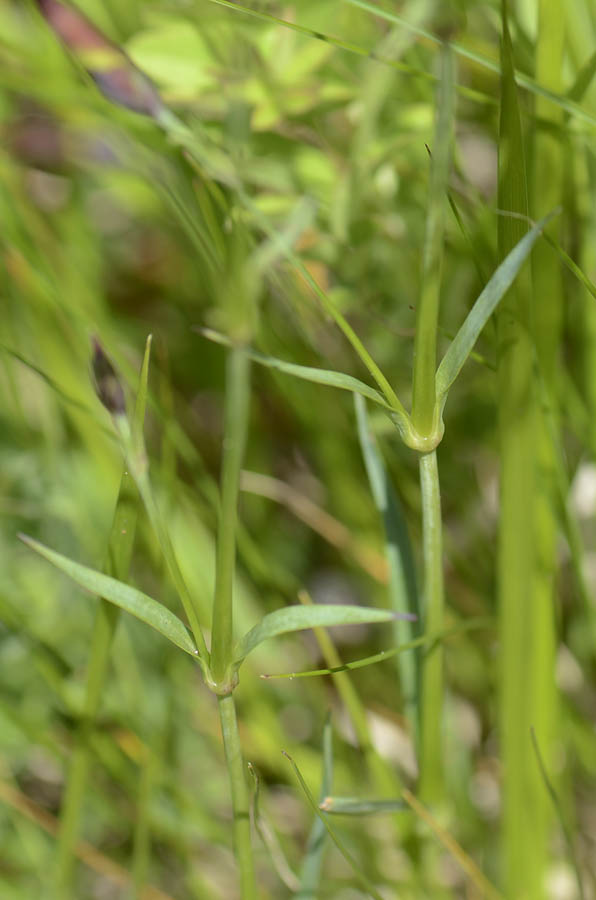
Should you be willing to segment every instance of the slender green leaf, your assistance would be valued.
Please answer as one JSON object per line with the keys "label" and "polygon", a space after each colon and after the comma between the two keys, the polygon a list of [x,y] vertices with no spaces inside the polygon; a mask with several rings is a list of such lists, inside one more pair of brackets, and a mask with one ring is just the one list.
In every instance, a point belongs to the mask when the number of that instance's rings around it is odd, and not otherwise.
{"label": "slender green leaf", "polygon": [[[360,445],[374,502],[382,519],[385,533],[385,548],[389,569],[389,600],[391,608],[397,612],[408,612],[419,615],[415,564],[405,519],[401,506],[393,488],[368,420],[365,401],[361,396],[355,395],[354,399]],[[399,672],[402,691],[405,697],[410,725],[414,734],[416,718],[416,660],[408,655],[399,655]],[[397,645],[406,643],[414,638],[414,628],[411,623],[398,621],[394,625],[394,640]]]}
{"label": "slender green leaf", "polygon": [[148,624],[190,655],[197,657],[198,651],[189,631],[179,618],[166,607],[146,594],[115,579],[73,561],[25,535],[19,535],[21,540],[80,585],[89,591],[113,603]]}
{"label": "slender green leaf", "polygon": [[383,661],[410,650],[420,648],[428,643],[430,653],[435,646],[451,637],[469,630],[483,629],[493,627],[495,623],[492,619],[485,617],[475,617],[435,635],[423,635],[397,647],[390,648],[368,657],[326,668],[304,671],[270,674],[263,674],[259,676],[265,680],[275,678],[287,678],[291,679],[305,677],[310,677],[335,674],[372,665]]}
{"label": "slender green leaf", "polygon": [[314,800],[310,791],[296,764],[286,751],[282,751],[283,755],[287,758],[293,767],[297,777],[311,807],[314,811],[321,821],[330,837],[342,855],[350,865],[355,875],[362,886],[375,900],[382,900],[381,896],[376,890],[362,871],[358,863],[340,840],[333,829],[329,824],[326,817],[321,811]]}
{"label": "slender green leaf", "polygon": [[389,622],[399,615],[391,611],[352,605],[329,605],[293,606],[275,611],[267,615],[238,642],[235,652],[235,665],[241,663],[248,654],[263,641],[281,634],[322,626],[329,626]]}
{"label": "slender green leaf", "polygon": [[470,354],[484,326],[511,285],[544,227],[560,210],[556,209],[535,224],[514,247],[498,267],[477,299],[442,360],[436,374],[436,392],[438,402],[444,404],[447,394]]}
{"label": "slender green leaf", "polygon": [[[320,893],[320,883],[324,855],[327,844],[325,824],[317,814],[311,826],[301,870],[300,881],[300,888],[296,895],[297,900],[316,900]],[[331,718],[328,713],[325,723],[323,733],[322,764],[322,775],[319,795],[321,803],[332,789],[333,771],[333,751]]]}
{"label": "slender green leaf", "polygon": [[379,800],[366,800],[354,797],[343,797],[327,796],[320,805],[321,810],[329,814],[361,816],[402,811],[408,807],[403,799]]}
{"label": "slender green leaf", "polygon": [[[395,411],[379,392],[358,379],[346,374],[331,370],[308,367],[291,363],[250,350],[249,355],[252,360],[258,364],[304,380],[352,392],[363,396],[388,410]],[[195,330],[204,337],[223,346],[232,347],[232,341],[225,335],[211,329],[198,327]]]}

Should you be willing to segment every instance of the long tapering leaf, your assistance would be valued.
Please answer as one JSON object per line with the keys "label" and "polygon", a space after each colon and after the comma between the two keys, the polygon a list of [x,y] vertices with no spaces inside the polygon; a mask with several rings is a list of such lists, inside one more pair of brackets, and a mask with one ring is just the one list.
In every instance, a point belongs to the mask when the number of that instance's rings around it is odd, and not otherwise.
{"label": "long tapering leaf", "polygon": [[240,640],[235,649],[235,665],[240,664],[251,651],[263,641],[281,634],[322,626],[328,626],[387,622],[396,618],[397,614],[391,611],[352,605],[328,604],[329,605],[293,606],[278,610],[267,615]]}
{"label": "long tapering leaf", "polygon": [[[300,875],[300,888],[296,895],[297,900],[316,900],[319,893],[322,868],[325,850],[327,845],[325,824],[317,814],[314,818],[308,838]],[[333,750],[331,718],[328,713],[323,732],[322,763],[322,775],[319,795],[321,803],[332,789],[333,773]]]}
{"label": "long tapering leaf", "polygon": [[[300,378],[315,383],[337,388],[361,395],[388,410],[395,411],[385,399],[380,392],[354,377],[340,372],[295,364],[250,350],[249,355],[252,360],[260,365],[280,371],[285,374]],[[223,346],[232,347],[232,342],[227,336],[208,328],[197,328],[196,331],[204,337]]]}
{"label": "long tapering leaf", "polygon": [[442,360],[436,374],[436,392],[438,402],[444,403],[448,392],[469,356],[484,326],[511,285],[544,227],[561,210],[555,209],[534,225],[515,246],[498,267],[477,299]]}
{"label": "long tapering leaf", "polygon": [[73,561],[25,535],[19,535],[21,540],[82,587],[120,607],[146,623],[183,650],[193,656],[198,658],[198,651],[190,633],[181,620],[165,606],[142,592],[115,579]]}

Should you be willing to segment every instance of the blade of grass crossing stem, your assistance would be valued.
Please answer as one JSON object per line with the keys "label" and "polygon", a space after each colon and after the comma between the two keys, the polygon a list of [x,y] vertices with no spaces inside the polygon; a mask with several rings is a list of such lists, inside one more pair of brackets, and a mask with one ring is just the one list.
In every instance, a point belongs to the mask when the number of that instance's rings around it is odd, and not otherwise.
{"label": "blade of grass crossing stem", "polygon": [[[531,281],[525,267],[501,304],[497,319],[498,395],[501,511],[498,540],[498,588],[500,641],[499,712],[504,801],[502,836],[504,893],[508,896],[536,900],[543,895],[543,877],[546,860],[544,790],[538,779],[528,728],[533,718],[534,685],[540,650],[534,643],[533,632],[542,633],[533,605],[534,578],[535,444],[537,425],[537,406],[533,370],[533,349],[531,333]],[[507,3],[502,2],[501,95],[498,186],[499,208],[526,216],[528,209],[524,149],[507,16]],[[503,216],[498,219],[498,245],[500,258],[504,259],[528,229],[522,218]]]}
{"label": "blade of grass crossing stem", "polygon": [[[560,377],[564,311],[564,288],[560,260],[547,243],[539,240],[533,251],[531,268],[533,284],[532,299],[534,306],[533,325],[539,374],[536,384],[539,416],[536,438],[536,460],[537,474],[534,537],[536,558],[534,576],[533,610],[535,658],[533,662],[533,681],[530,685],[533,730],[545,756],[547,768],[552,771],[558,712],[558,694],[555,681],[556,649],[555,611],[559,514],[557,461],[553,439],[560,429],[559,398],[561,394]],[[563,137],[564,112],[538,96],[535,108],[537,124],[533,138],[533,156],[532,215],[537,218],[562,201],[564,191],[566,146]],[[565,19],[564,0],[539,0],[535,72],[538,80],[553,91],[561,91],[563,84],[562,73],[565,38]],[[544,850],[544,863],[546,867],[550,831],[553,824],[552,808],[548,803],[543,783],[540,801],[537,841]],[[560,219],[545,225],[545,230],[556,242],[559,237]],[[548,399],[548,407],[540,402],[541,384]]]}
{"label": "blade of grass crossing stem", "polygon": [[[54,889],[57,900],[68,900],[72,893],[73,868],[90,763],[90,741],[105,682],[109,652],[120,612],[118,607],[100,597],[98,602],[88,662],[83,710],[68,771],[61,807],[55,856]],[[138,509],[138,496],[132,479],[125,468],[122,474],[108,544],[108,572],[119,580],[127,579],[135,534]],[[151,340],[149,336],[146,345],[133,417],[133,430],[142,431],[147,401],[147,387]]]}
{"label": "blade of grass crossing stem", "polygon": [[[354,399],[359,440],[373,499],[383,522],[385,537],[386,558],[389,566],[389,606],[396,612],[409,612],[419,617],[419,609],[414,562],[406,522],[400,505],[390,480],[369,425],[365,402],[361,396],[355,395]],[[412,736],[417,734],[418,683],[417,658],[414,654],[400,654],[397,658],[402,694],[405,700],[406,713]],[[394,642],[398,645],[412,640],[415,636],[415,625],[407,620],[395,622],[393,628]]]}
{"label": "blade of grass crossing stem", "polygon": [[[373,743],[369,728],[365,709],[350,677],[347,668],[343,668],[341,660],[334,644],[325,628],[315,627],[313,631],[329,670],[336,669],[332,674],[334,683],[351,721],[359,745],[376,789],[381,793],[395,793],[401,786],[399,778],[377,751]],[[306,591],[301,591],[299,597],[301,602],[312,605],[312,601]],[[330,786],[327,793],[331,790]]]}
{"label": "blade of grass crossing stem", "polygon": [[439,80],[436,99],[436,120],[432,151],[430,184],[422,267],[422,278],[417,312],[413,373],[412,423],[419,435],[430,435],[438,423],[434,423],[435,407],[435,376],[441,269],[448,183],[451,160],[452,131],[455,106],[455,67],[450,47],[446,44],[441,47],[439,62]]}
{"label": "blade of grass crossing stem", "polygon": [[[309,835],[300,874],[300,887],[296,894],[297,900],[316,900],[320,892],[321,877],[324,855],[327,844],[327,832],[321,819],[318,815],[314,818]],[[323,731],[322,764],[322,770],[321,785],[319,795],[321,804],[332,790],[333,774],[333,751],[331,718],[329,714],[326,719]]]}
{"label": "blade of grass crossing stem", "polygon": [[260,802],[260,779],[253,765],[249,762],[247,766],[249,771],[253,778],[255,785],[252,803],[252,812],[255,829],[268,853],[270,861],[279,878],[294,895],[299,889],[299,880],[291,868],[284,853],[277,835],[272,825],[263,813]]}
{"label": "blade of grass crossing stem", "polygon": [[537,761],[543,781],[556,813],[567,847],[568,854],[574,870],[580,900],[585,900],[585,895],[581,870],[575,849],[573,834],[566,820],[564,811],[546,768],[537,740],[534,728],[531,728],[531,734],[532,742]]}
{"label": "blade of grass crossing stem", "polygon": [[367,893],[376,900],[382,900],[381,896],[370,882],[366,875],[363,873],[358,863],[336,834],[333,828],[329,825],[327,817],[321,811],[315,801],[294,760],[284,751],[282,751],[283,755],[288,759],[294,769],[296,775],[304,793],[313,810],[322,823],[329,836],[340,852],[352,869],[358,881]]}

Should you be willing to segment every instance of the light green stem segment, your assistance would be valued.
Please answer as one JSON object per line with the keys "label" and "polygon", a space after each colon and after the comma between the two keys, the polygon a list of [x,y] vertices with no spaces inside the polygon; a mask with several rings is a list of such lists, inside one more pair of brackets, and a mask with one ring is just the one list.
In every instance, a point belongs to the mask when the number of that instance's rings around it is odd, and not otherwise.
{"label": "light green stem segment", "polygon": [[[420,456],[419,463],[422,501],[423,533],[423,610],[424,634],[429,637],[441,633],[444,627],[444,594],[440,489],[436,451]],[[420,709],[420,798],[427,803],[436,804],[443,798],[443,748],[442,727],[444,692],[443,679],[443,650],[440,642],[432,642],[422,661],[421,668]]]}
{"label": "light green stem segment", "polygon": [[[530,728],[543,702],[540,692],[547,689],[544,677],[549,650],[547,633],[552,625],[552,605],[539,600],[536,537],[538,507],[537,486],[537,459],[542,430],[535,381],[535,350],[532,335],[532,286],[529,267],[524,268],[502,303],[497,318],[498,400],[501,465],[500,478],[501,500],[498,549],[498,579],[500,647],[499,710],[501,752],[503,768],[503,885],[506,896],[527,900],[537,900],[544,896],[544,874],[548,859],[545,829],[547,796],[532,747]],[[503,3],[502,71],[499,146],[499,208],[526,216],[528,211],[524,145],[513,68],[512,48],[507,25],[507,5]],[[503,259],[528,229],[523,219],[501,216],[498,225],[499,257]]]}
{"label": "light green stem segment", "polygon": [[233,586],[235,568],[237,513],[240,473],[244,455],[248,422],[250,394],[250,359],[245,348],[236,346],[229,353],[227,363],[226,384],[225,427],[221,484],[221,502],[216,559],[216,582],[213,608],[211,662],[211,676],[215,685],[221,685],[220,690],[225,692],[230,666],[232,662]]}
{"label": "light green stem segment", "polygon": [[417,313],[414,353],[412,419],[414,428],[419,435],[428,436],[437,426],[435,419],[435,379],[441,268],[446,198],[451,157],[451,133],[454,109],[455,87],[455,71],[452,51],[446,43],[441,49],[438,88],[436,102],[437,113],[432,152],[431,178],[422,271],[422,281]]}
{"label": "light green stem segment", "polygon": [[233,812],[233,831],[235,854],[240,874],[241,900],[256,900],[257,896],[251,838],[251,832],[249,808],[249,797],[241,748],[233,693],[218,697],[220,719],[226,760],[230,780]]}

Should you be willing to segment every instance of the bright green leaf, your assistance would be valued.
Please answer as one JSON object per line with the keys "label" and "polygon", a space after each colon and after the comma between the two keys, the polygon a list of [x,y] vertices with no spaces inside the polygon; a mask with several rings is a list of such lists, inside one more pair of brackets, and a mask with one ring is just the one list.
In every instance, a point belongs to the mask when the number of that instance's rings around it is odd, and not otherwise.
{"label": "bright green leaf", "polygon": [[[331,370],[308,367],[291,363],[250,350],[249,354],[251,359],[256,363],[308,381],[341,389],[362,395],[386,409],[393,411],[391,407],[378,391],[358,379],[346,374]],[[198,333],[209,340],[227,347],[231,347],[232,343],[228,337],[218,332],[205,328],[197,328]]]}
{"label": "bright green leaf", "polygon": [[250,652],[264,640],[282,634],[322,626],[329,626],[389,622],[397,616],[392,611],[350,605],[329,605],[293,606],[278,610],[265,616],[260,623],[250,630],[238,643],[235,653],[235,662],[238,666]]}
{"label": "bright green leaf", "polygon": [[166,607],[146,594],[115,579],[73,561],[25,535],[19,535],[21,540],[85,589],[113,603],[148,624],[190,655],[197,657],[198,651],[190,633],[180,619]]}
{"label": "bright green leaf", "polygon": [[446,353],[436,373],[436,393],[438,402],[444,404],[447,394],[471,352],[484,326],[504,295],[510,287],[545,225],[560,211],[558,209],[551,212],[537,223],[516,245],[498,267],[477,299]]}

